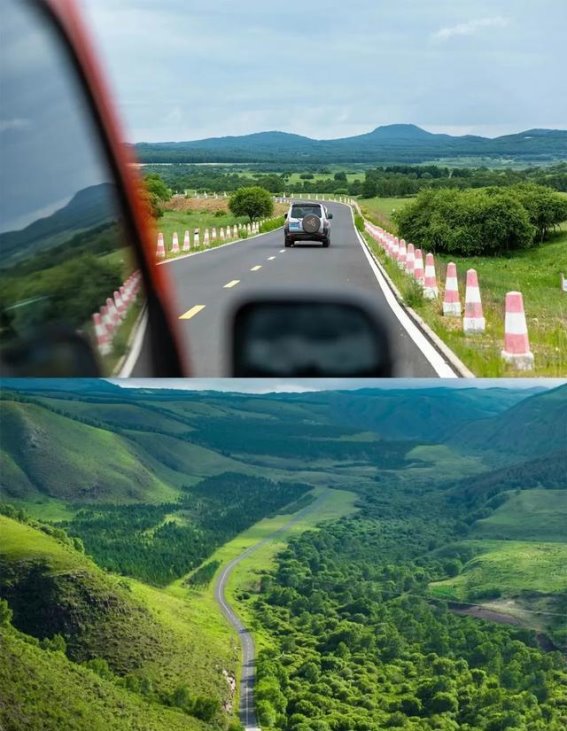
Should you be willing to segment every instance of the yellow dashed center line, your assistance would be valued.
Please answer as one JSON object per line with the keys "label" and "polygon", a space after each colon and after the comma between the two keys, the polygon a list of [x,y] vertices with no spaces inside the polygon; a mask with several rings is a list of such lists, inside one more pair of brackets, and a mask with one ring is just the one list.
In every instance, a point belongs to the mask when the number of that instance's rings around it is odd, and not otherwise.
{"label": "yellow dashed center line", "polygon": [[223,288],[232,288],[237,285],[240,281],[241,280],[233,280],[231,281],[225,285],[224,286]]}
{"label": "yellow dashed center line", "polygon": [[178,318],[181,320],[188,320],[192,318],[204,309],[205,309],[205,305],[197,305],[192,308],[183,314]]}
{"label": "yellow dashed center line", "polygon": [[257,265],[257,266],[252,267],[250,271],[254,272],[259,270],[263,267],[261,265]]}

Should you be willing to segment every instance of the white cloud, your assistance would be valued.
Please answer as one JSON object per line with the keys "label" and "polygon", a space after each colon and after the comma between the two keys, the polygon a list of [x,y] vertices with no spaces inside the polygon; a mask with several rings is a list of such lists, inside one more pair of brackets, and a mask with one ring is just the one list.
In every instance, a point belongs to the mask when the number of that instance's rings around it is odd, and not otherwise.
{"label": "white cloud", "polygon": [[17,119],[10,119],[0,120],[0,133],[10,130],[16,130],[27,129],[31,127],[31,120],[25,119],[15,118]]}
{"label": "white cloud", "polygon": [[444,41],[456,36],[471,36],[486,28],[500,28],[507,27],[510,23],[509,19],[501,16],[479,19],[456,25],[442,28],[433,34],[433,39]]}

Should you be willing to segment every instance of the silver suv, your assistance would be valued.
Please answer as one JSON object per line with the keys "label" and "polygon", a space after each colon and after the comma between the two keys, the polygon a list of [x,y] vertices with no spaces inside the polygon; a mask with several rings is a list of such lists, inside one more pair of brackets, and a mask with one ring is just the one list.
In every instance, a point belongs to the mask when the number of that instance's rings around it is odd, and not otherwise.
{"label": "silver suv", "polygon": [[295,242],[309,240],[322,242],[323,247],[328,247],[330,243],[331,226],[330,221],[333,217],[323,204],[310,201],[311,202],[292,202],[288,211],[285,215],[286,222],[284,226],[285,242],[286,247],[293,246]]}

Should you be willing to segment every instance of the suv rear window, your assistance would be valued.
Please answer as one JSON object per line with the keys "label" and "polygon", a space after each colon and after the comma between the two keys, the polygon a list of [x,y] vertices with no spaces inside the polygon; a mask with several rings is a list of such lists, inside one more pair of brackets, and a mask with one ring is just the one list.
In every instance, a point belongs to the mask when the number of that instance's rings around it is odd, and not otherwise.
{"label": "suv rear window", "polygon": [[304,204],[300,205],[293,205],[291,211],[290,217],[295,218],[302,218],[307,215],[312,214],[319,216],[321,216],[321,206],[314,204]]}

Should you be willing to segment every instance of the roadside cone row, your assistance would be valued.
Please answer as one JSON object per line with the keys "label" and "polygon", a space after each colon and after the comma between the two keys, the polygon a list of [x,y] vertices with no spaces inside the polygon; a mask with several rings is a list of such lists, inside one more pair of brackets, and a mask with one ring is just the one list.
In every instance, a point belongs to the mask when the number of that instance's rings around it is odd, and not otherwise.
{"label": "roadside cone row", "polygon": [[[208,247],[212,242],[218,240],[223,241],[234,239],[239,239],[244,231],[249,234],[258,234],[260,231],[260,226],[263,221],[254,221],[256,222],[246,224],[240,223],[232,226],[222,227],[217,231],[216,226],[210,230],[205,228],[202,239],[203,246]],[[180,251],[187,252],[191,250],[191,235],[189,231],[185,231],[182,249],[180,249],[179,238],[177,232],[173,233],[171,253],[176,254],[180,253]],[[161,259],[165,259],[167,253],[166,250],[163,233],[159,233],[157,241],[156,258]],[[200,229],[196,228],[193,234],[193,246],[196,248],[200,247],[201,237]]]}
{"label": "roadside cone row", "polygon": [[141,286],[141,272],[134,272],[119,289],[114,292],[113,297],[106,298],[106,303],[92,317],[98,350],[101,355],[109,355],[112,351],[112,343],[114,336],[122,321],[126,316],[129,308],[136,298]]}
{"label": "roadside cone row", "polygon": [[[413,276],[422,287],[424,298],[431,300],[439,298],[439,291],[433,254],[427,252],[423,263],[423,251],[397,238],[370,222],[365,220],[365,231],[381,245],[385,252],[397,262],[400,268]],[[534,356],[530,349],[527,324],[521,292],[508,292],[506,296],[505,309],[505,325],[504,348],[501,352],[502,359],[508,364],[520,371],[530,370],[534,368]],[[463,322],[463,330],[465,334],[483,333],[487,327],[483,311],[477,272],[473,269],[468,269],[466,276],[465,304]],[[444,317],[461,317],[462,312],[456,265],[453,261],[447,264],[445,287],[442,308]],[[567,280],[562,279],[562,286],[567,286]]]}

